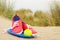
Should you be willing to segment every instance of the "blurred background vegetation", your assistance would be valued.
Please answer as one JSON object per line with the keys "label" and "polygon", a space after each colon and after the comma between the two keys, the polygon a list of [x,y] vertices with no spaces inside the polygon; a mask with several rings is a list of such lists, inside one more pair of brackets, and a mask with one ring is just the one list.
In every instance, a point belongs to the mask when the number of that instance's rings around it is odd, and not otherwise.
{"label": "blurred background vegetation", "polygon": [[60,26],[60,4],[59,6],[58,2],[54,1],[52,5],[50,5],[50,13],[39,10],[38,10],[34,13],[29,9],[25,9],[13,10],[13,5],[9,3],[7,6],[6,0],[0,0],[0,15],[5,16],[3,17],[7,18],[11,20],[13,15],[16,13],[14,12],[18,12],[19,15],[22,20],[28,24],[29,24],[33,26]]}

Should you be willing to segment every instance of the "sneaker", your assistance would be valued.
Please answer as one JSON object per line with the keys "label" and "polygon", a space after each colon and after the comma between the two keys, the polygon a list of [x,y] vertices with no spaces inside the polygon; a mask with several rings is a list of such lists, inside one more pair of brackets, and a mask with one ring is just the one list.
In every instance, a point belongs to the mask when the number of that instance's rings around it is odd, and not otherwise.
{"label": "sneaker", "polygon": [[12,23],[12,32],[19,34],[21,34],[23,32],[22,23],[21,18],[20,20],[19,16],[15,15],[13,18]]}
{"label": "sneaker", "polygon": [[35,36],[37,32],[29,25],[23,22],[22,21],[23,26],[23,30],[30,29],[32,31],[32,35]]}

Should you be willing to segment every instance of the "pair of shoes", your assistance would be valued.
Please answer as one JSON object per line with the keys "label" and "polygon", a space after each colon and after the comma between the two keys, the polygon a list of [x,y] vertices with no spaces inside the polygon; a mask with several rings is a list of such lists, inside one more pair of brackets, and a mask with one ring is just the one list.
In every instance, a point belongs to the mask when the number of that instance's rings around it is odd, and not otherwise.
{"label": "pair of shoes", "polygon": [[[37,32],[29,25],[23,22],[19,17],[20,16],[15,15],[12,20],[12,28],[8,30],[8,33],[12,34],[17,36],[24,37],[23,32],[24,30],[29,29],[32,31],[32,36],[30,38],[35,36]],[[27,36],[26,38],[28,38]]]}

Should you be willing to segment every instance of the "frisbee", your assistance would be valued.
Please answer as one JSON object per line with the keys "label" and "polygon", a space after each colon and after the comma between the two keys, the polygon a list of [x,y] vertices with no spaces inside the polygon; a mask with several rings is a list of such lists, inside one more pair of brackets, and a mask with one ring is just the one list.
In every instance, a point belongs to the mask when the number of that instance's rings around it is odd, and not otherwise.
{"label": "frisbee", "polygon": [[20,37],[23,38],[34,38],[34,36],[24,36],[24,32],[23,32],[20,34],[16,34],[12,32],[12,29],[8,29],[8,33],[14,36]]}

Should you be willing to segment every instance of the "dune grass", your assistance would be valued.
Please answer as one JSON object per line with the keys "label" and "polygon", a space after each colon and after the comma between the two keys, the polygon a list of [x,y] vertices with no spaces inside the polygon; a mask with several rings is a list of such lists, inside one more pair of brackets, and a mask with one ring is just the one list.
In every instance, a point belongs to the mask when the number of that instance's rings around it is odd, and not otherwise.
{"label": "dune grass", "polygon": [[[57,4],[57,3],[52,4],[56,6],[53,7],[50,7],[51,11],[51,14],[48,14],[48,12],[43,12],[45,11],[38,10],[34,13],[29,9],[21,9],[14,11],[13,9],[13,5],[8,5],[7,6],[6,1],[2,0],[0,0],[0,15],[2,15],[6,18],[10,19],[11,21],[13,14],[14,16],[15,12],[18,12],[19,15],[22,20],[28,24],[32,25],[33,26],[60,26],[60,6],[58,5]],[[53,9],[52,10],[52,8],[53,8]]]}

